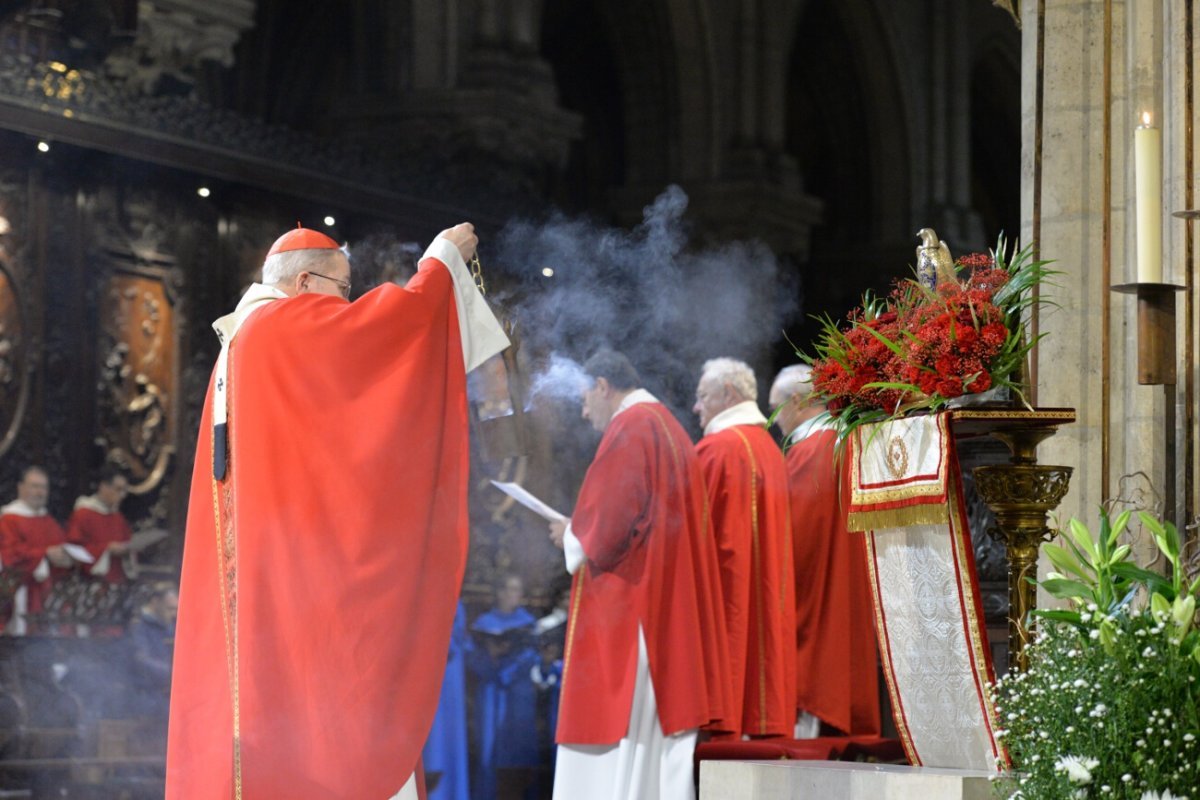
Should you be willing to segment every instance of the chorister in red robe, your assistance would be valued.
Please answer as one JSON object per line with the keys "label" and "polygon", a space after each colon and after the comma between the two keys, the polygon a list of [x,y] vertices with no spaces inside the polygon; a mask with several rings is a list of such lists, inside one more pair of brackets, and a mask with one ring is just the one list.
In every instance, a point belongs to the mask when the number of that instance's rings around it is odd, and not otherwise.
{"label": "chorister in red robe", "polygon": [[[439,236],[405,288],[384,284],[351,303],[337,296],[308,294],[272,299],[272,289],[258,284],[248,292],[236,338],[218,322],[227,351],[210,387],[198,439],[184,552],[171,704],[166,793],[169,800],[390,798],[411,778],[434,717],[466,555],[468,462],[465,372],[508,343],[474,287],[457,248]],[[225,458],[214,460],[213,397],[223,393]],[[482,320],[488,334],[472,351],[468,336]]]}
{"label": "chorister in red robe", "polygon": [[[767,420],[749,400],[716,415],[695,449],[705,477],[718,554],[732,680],[734,733],[755,736],[792,735],[795,720],[796,653],[795,642],[795,603],[791,525],[787,468],[778,446],[766,429]],[[722,425],[722,421],[737,422],[742,417],[753,417],[748,424]]]}
{"label": "chorister in red robe", "polygon": [[46,558],[46,549],[66,542],[65,533],[57,521],[43,509],[34,509],[19,499],[0,508],[0,563],[6,573],[22,575],[17,590],[18,596],[14,598],[15,612],[19,614],[40,612],[54,582],[68,574],[69,569],[52,566]]}
{"label": "chorister in red robe", "polygon": [[77,499],[75,507],[67,525],[67,540],[85,548],[95,560],[94,564],[82,566],[84,570],[108,583],[122,583],[128,578],[123,557],[107,552],[110,544],[129,542],[133,534],[128,521],[119,510],[109,508],[93,496],[84,496]]}
{"label": "chorister in red robe", "polygon": [[880,715],[876,638],[863,535],[846,531],[845,523],[849,500],[842,472],[834,459],[835,431],[809,423],[796,432],[802,437],[787,450],[786,460],[791,482],[796,574],[797,668],[797,708],[848,735],[879,735]]}
{"label": "chorister in red robe", "polygon": [[638,627],[643,630],[662,733],[668,735],[713,723],[724,718],[728,687],[715,557],[705,505],[703,478],[688,435],[666,408],[659,402],[638,402],[612,417],[584,480],[570,523],[587,559],[574,575],[556,741],[561,744],[609,745],[627,736],[638,655]]}

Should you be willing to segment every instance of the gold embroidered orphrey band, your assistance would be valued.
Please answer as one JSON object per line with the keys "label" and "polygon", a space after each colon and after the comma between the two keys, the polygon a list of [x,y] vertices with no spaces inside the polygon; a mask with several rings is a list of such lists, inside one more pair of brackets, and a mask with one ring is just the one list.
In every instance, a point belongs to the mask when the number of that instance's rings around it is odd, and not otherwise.
{"label": "gold embroidered orphrey band", "polygon": [[[226,421],[227,443],[227,470],[223,481],[212,480],[212,486],[219,594],[225,637],[225,646],[232,705],[232,740],[235,799],[242,800],[242,768],[240,738],[240,712],[236,594],[236,530],[233,511],[233,489],[234,447],[232,414],[228,412]],[[233,391],[232,367],[226,376],[227,403],[232,406]],[[231,368],[234,353],[232,343],[227,354]],[[222,510],[227,515],[227,526],[222,526]]]}

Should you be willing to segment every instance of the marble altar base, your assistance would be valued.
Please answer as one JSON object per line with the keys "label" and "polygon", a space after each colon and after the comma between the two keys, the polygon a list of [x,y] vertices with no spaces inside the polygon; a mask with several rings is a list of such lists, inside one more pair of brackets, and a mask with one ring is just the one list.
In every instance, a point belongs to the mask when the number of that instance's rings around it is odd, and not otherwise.
{"label": "marble altar base", "polygon": [[702,761],[700,772],[700,800],[990,800],[992,796],[988,772],[848,762],[775,760],[771,761]]}

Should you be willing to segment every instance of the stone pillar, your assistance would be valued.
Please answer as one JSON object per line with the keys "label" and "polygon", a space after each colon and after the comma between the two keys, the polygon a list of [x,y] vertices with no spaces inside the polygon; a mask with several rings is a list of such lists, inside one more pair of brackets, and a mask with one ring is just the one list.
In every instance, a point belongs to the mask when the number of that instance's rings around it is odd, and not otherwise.
{"label": "stone pillar", "polygon": [[[809,254],[811,227],[821,220],[821,201],[805,192],[802,176],[794,159],[784,151],[787,60],[794,29],[780,21],[794,16],[793,3],[776,0],[739,0],[730,18],[731,32],[712,31],[729,46],[736,80],[713,84],[713,91],[722,93],[718,106],[730,108],[728,128],[718,139],[727,142],[708,180],[684,180],[691,197],[691,213],[702,221],[711,220],[714,227],[707,232],[718,238],[759,238],[778,251],[805,260]],[[708,120],[684,120],[684,129],[712,123]]]}
{"label": "stone pillar", "polygon": [[[1182,453],[1184,413],[1168,428],[1164,387],[1137,385],[1137,306],[1128,296],[1111,294],[1109,285],[1135,280],[1133,134],[1139,112],[1149,106],[1164,128],[1164,273],[1167,280],[1183,281],[1183,224],[1168,213],[1182,207],[1186,178],[1183,167],[1185,125],[1196,123],[1195,110],[1183,112],[1184,41],[1176,23],[1167,29],[1166,16],[1179,17],[1182,3],[1111,0],[1111,22],[1106,26],[1104,0],[1070,3],[1045,2],[1044,30],[1039,30],[1037,2],[1021,3],[1023,36],[1022,139],[1022,240],[1031,241],[1039,225],[1041,256],[1056,260],[1058,286],[1047,290],[1060,308],[1041,313],[1040,329],[1049,334],[1039,347],[1036,363],[1039,405],[1076,407],[1079,419],[1044,446],[1040,461],[1075,466],[1070,492],[1060,508],[1063,521],[1074,515],[1094,526],[1100,502],[1120,495],[1139,505],[1162,504],[1167,483],[1165,449],[1174,440]],[[1184,340],[1196,332],[1180,330],[1180,383],[1184,378]],[[1182,463],[1175,507],[1163,511],[1174,517],[1183,503]],[[1038,62],[1038,36],[1044,37],[1044,61]],[[1036,104],[1039,79],[1044,95],[1040,110]],[[1106,62],[1112,72],[1110,86],[1105,85]],[[1181,400],[1184,389],[1181,385],[1170,396]],[[1040,141],[1036,129],[1039,112],[1042,126]],[[1177,303],[1182,326],[1183,297]]]}
{"label": "stone pillar", "polygon": [[379,157],[407,181],[418,175],[425,188],[479,191],[475,196],[455,198],[466,205],[524,201],[541,196],[547,174],[565,166],[570,142],[581,134],[580,117],[559,106],[552,70],[536,51],[540,32],[540,4],[529,0],[485,0],[476,7],[458,0],[437,4],[412,2],[407,46],[411,52],[406,79],[393,96],[352,98],[342,105],[339,115],[346,135],[378,151]]}
{"label": "stone pillar", "polygon": [[929,74],[927,90],[930,101],[930,116],[928,122],[927,157],[930,167],[927,190],[927,216],[922,224],[934,227],[942,238],[950,242],[956,254],[995,244],[985,241],[981,221],[971,202],[971,164],[969,116],[966,110],[970,108],[967,9],[966,3],[941,3],[930,15],[927,36]]}

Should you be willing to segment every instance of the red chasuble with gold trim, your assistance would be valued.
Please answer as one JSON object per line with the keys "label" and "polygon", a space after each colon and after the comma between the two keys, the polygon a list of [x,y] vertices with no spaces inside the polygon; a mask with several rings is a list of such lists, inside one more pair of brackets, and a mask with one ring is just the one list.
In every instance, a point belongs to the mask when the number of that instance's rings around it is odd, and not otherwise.
{"label": "red chasuble with gold trim", "polygon": [[[76,507],[68,523],[67,541],[83,546],[99,562],[109,544],[130,541],[132,534],[128,521],[120,512],[102,513],[87,507]],[[126,577],[121,557],[112,556],[108,570],[101,578],[108,583],[119,583],[125,581]],[[82,568],[86,571],[91,571],[91,565],[86,565]]]}
{"label": "red chasuble with gold trim", "polygon": [[880,734],[880,714],[876,638],[863,534],[847,532],[845,522],[849,499],[841,471],[834,464],[835,433],[824,429],[789,447],[786,458],[790,478],[795,547],[797,646],[797,707],[849,735]]}
{"label": "red chasuble with gold trim", "polygon": [[719,584],[701,474],[689,437],[668,410],[659,403],[637,403],[615,416],[606,430],[580,491],[570,526],[588,558],[574,575],[557,733],[558,744],[614,744],[627,734],[634,689],[639,623],[643,628],[662,733],[667,735],[720,720],[725,713],[728,678],[722,641]]}
{"label": "red chasuble with gold trim", "polygon": [[196,453],[184,555],[168,746],[167,797],[178,800],[388,798],[412,775],[435,711],[466,554],[468,460],[464,363],[451,276],[439,262],[427,258],[406,288],[383,285],[354,302],[310,293],[267,303],[250,314],[228,351],[228,464],[222,481],[213,480],[211,382]]}
{"label": "red chasuble with gold trim", "polygon": [[761,425],[736,425],[706,436],[695,446],[707,487],[719,562],[734,706],[731,717],[736,723],[736,734],[757,735],[792,735],[795,719],[795,604],[787,469],[776,442]]}

